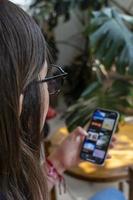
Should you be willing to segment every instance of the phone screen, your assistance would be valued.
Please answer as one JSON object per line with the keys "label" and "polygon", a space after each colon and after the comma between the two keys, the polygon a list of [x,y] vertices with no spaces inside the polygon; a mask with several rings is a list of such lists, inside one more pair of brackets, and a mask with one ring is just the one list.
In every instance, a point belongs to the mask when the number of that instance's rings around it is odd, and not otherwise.
{"label": "phone screen", "polygon": [[109,110],[100,109],[96,109],[93,114],[88,128],[87,131],[88,135],[85,139],[81,150],[80,157],[84,160],[89,161],[93,163],[101,165],[103,164],[106,157],[107,152],[110,141],[113,133],[114,133],[118,120],[119,116],[118,112]]}

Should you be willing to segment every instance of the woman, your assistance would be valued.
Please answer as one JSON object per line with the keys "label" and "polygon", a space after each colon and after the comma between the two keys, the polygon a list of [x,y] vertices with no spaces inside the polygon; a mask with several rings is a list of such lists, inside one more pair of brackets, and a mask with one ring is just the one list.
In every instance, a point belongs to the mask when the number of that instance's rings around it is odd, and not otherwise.
{"label": "woman", "polygon": [[[49,103],[49,92],[58,92],[59,89],[55,83],[61,81],[60,78],[66,75],[64,71],[60,68],[56,67],[59,72],[55,77],[48,77],[48,75],[54,67],[51,68],[48,63],[47,54],[46,43],[41,33],[39,28],[31,18],[21,9],[9,1],[5,0],[0,0],[0,176],[0,199],[13,200],[47,200],[49,192],[55,183],[62,180],[62,176],[61,176],[66,169],[79,163],[79,150],[86,133],[80,126],[62,143],[60,147],[47,158],[40,162],[40,157],[41,141],[42,137],[41,133],[45,120]],[[50,82],[54,80],[54,84],[52,88]]]}

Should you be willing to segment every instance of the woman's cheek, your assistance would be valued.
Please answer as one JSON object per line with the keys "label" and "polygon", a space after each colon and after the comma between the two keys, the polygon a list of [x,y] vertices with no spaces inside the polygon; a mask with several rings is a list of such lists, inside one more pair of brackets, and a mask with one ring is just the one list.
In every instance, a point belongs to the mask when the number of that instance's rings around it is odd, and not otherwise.
{"label": "woman's cheek", "polygon": [[41,131],[43,127],[46,119],[47,111],[48,113],[49,103],[49,95],[48,90],[47,83],[44,83],[44,86],[41,93],[42,99],[42,104],[41,102],[42,106],[42,114],[41,127]]}

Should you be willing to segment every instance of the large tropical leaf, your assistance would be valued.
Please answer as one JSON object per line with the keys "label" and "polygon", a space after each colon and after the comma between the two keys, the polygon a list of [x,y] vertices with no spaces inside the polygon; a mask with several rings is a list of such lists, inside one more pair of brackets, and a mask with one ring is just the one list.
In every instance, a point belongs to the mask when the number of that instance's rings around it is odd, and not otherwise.
{"label": "large tropical leaf", "polygon": [[106,67],[110,68],[113,64],[115,64],[119,73],[123,74],[128,70],[129,74],[133,74],[133,34],[126,26],[123,21],[121,16],[113,9],[104,9],[104,10],[97,12],[94,13],[91,23],[92,29],[92,33],[90,36],[90,41],[92,49],[92,51],[95,55],[95,57],[101,61],[105,66]]}
{"label": "large tropical leaf", "polygon": [[133,28],[133,16],[128,15],[124,14],[120,14],[120,16],[122,19],[123,20],[128,23],[129,23],[129,26],[130,24]]}

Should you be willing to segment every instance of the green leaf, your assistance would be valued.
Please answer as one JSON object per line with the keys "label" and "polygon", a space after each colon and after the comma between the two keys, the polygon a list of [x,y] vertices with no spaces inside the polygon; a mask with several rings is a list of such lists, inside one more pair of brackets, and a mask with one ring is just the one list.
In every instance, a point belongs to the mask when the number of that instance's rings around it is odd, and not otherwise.
{"label": "green leaf", "polygon": [[127,22],[131,25],[133,26],[133,16],[128,15],[124,14],[120,14],[120,16],[122,19],[123,20],[126,22]]}
{"label": "green leaf", "polygon": [[96,81],[97,82],[94,82],[87,87],[81,95],[81,98],[86,98],[90,96],[95,90],[101,86],[101,84],[100,83]]}
{"label": "green leaf", "polygon": [[[127,66],[129,70],[128,73],[133,74],[133,34],[126,26],[119,15],[117,14],[115,10],[111,9],[110,10],[110,11],[112,15],[111,16],[102,11],[99,12],[99,15],[95,16],[91,23],[93,28],[97,26],[97,29],[94,30],[90,36],[90,43],[96,58],[100,60],[105,66],[109,68],[114,64],[115,64],[119,73],[125,73]],[[104,15],[104,20],[103,18]],[[103,19],[103,24],[102,22]]]}

